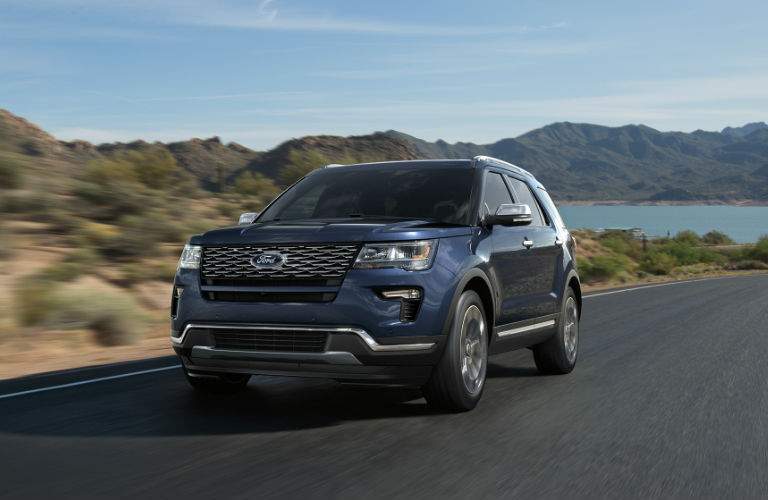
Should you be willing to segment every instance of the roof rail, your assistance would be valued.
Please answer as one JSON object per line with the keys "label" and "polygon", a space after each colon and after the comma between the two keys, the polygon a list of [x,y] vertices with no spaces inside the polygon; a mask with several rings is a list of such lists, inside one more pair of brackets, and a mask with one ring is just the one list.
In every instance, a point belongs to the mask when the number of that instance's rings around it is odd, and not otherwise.
{"label": "roof rail", "polygon": [[502,160],[488,156],[482,155],[478,155],[472,158],[474,163],[480,162],[508,169],[517,173],[523,175],[533,178],[535,178],[531,173],[524,169],[518,166]]}

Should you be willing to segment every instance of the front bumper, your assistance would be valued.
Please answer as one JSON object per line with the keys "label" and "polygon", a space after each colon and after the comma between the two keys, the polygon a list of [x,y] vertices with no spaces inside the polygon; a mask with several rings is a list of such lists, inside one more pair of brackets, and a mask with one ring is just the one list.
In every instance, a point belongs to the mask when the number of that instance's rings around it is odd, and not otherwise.
{"label": "front bumper", "polygon": [[[391,384],[423,384],[428,378],[442,348],[442,336],[388,338],[385,344],[378,342],[362,329],[353,327],[331,327],[295,325],[221,324],[192,323],[177,337],[171,336],[175,351],[179,354],[187,371],[193,375],[202,375],[214,373],[246,373],[250,374],[329,378],[349,382]],[[295,352],[224,349],[215,347],[213,334],[217,329],[251,331],[287,330],[312,332],[317,331],[327,332],[327,341],[322,352]]]}
{"label": "front bumper", "polygon": [[[326,302],[239,302],[207,299],[197,270],[179,270],[174,285],[182,290],[171,321],[172,344],[188,371],[201,374],[223,372],[320,377],[359,382],[388,383],[423,383],[428,378],[432,368],[439,360],[444,345],[446,322],[458,279],[454,267],[443,265],[439,253],[432,269],[421,271],[407,271],[395,269],[364,270],[352,269],[348,271],[333,300]],[[212,334],[205,327],[221,327],[306,330],[321,329],[330,333],[323,353],[274,352],[224,349],[217,347]],[[400,301],[383,299],[379,291],[386,288],[419,288],[423,294],[418,313],[413,321],[402,321]],[[461,250],[441,242],[441,252],[448,257]]]}

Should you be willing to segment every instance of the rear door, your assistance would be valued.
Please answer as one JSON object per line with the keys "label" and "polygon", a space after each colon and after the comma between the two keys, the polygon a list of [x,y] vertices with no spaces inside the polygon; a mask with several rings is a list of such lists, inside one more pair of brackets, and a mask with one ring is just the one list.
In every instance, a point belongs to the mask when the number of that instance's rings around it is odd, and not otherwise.
{"label": "rear door", "polygon": [[512,191],[515,203],[523,203],[530,206],[533,220],[529,226],[523,226],[526,238],[533,243],[527,251],[528,274],[526,280],[531,299],[530,307],[534,310],[534,317],[550,315],[556,312],[556,271],[561,259],[562,247],[554,223],[542,208],[528,183],[508,174],[505,177]]}

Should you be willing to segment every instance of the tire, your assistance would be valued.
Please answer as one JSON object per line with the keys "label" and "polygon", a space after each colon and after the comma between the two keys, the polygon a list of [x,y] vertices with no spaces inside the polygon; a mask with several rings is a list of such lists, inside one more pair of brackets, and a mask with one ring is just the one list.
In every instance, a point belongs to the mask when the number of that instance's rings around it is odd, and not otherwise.
{"label": "tire", "polygon": [[578,301],[572,288],[568,287],[564,295],[556,334],[543,343],[534,346],[533,351],[535,363],[539,371],[543,374],[568,374],[574,369],[578,355],[579,319]]}
{"label": "tire", "polygon": [[456,412],[472,410],[481,398],[485,382],[488,359],[489,328],[482,302],[478,294],[473,291],[465,291],[460,297],[455,310],[443,355],[434,369],[428,382],[421,390],[430,407]]}
{"label": "tire", "polygon": [[245,374],[228,374],[216,375],[192,376],[184,369],[185,377],[192,388],[199,392],[207,394],[233,394],[241,391],[245,389],[252,375]]}

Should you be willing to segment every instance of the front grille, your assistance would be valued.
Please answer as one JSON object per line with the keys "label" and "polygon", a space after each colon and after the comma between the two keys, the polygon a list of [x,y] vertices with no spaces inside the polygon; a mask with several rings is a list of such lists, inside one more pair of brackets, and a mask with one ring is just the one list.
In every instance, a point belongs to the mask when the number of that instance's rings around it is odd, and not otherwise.
{"label": "front grille", "polygon": [[291,330],[275,330],[221,329],[213,329],[212,332],[216,348],[242,350],[285,352],[324,352],[329,332],[321,331]]}
{"label": "front grille", "polygon": [[[274,283],[287,282],[291,283],[340,279],[344,277],[359,249],[357,244],[308,244],[302,245],[250,246],[233,246],[203,247],[201,275],[208,285],[214,285],[223,282],[236,282],[241,285],[250,282],[261,283],[267,281]],[[279,254],[282,258],[282,263],[274,267],[254,266],[251,261],[265,253],[270,254]]]}

